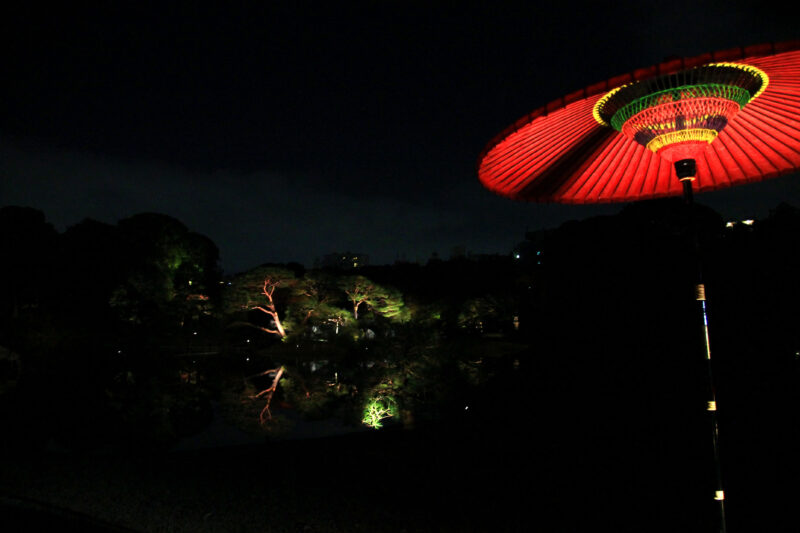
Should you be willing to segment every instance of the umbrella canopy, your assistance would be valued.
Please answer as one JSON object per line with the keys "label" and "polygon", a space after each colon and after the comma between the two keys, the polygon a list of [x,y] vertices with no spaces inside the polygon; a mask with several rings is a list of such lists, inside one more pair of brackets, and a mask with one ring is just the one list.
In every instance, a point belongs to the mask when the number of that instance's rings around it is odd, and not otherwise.
{"label": "umbrella canopy", "polygon": [[[672,60],[598,83],[564,97],[523,117],[493,140],[479,157],[478,176],[485,188],[512,199],[545,202],[578,203],[620,202],[680,195],[683,187],[675,176],[673,161],[688,156],[696,161],[695,190],[702,192],[767,179],[800,170],[800,40],[732,49],[690,58]],[[676,90],[682,91],[684,100],[664,102]],[[684,113],[694,105],[696,116],[684,119]]]}

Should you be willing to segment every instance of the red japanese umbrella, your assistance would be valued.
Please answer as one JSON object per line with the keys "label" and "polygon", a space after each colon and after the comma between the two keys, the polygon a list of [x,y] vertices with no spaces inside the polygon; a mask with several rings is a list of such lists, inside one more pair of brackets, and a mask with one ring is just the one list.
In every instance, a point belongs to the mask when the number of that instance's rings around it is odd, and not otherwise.
{"label": "red japanese umbrella", "polygon": [[[495,138],[479,157],[478,177],[486,188],[509,198],[540,202],[583,203],[620,202],[683,195],[691,207],[693,189],[702,192],[768,179],[800,170],[800,40],[732,49],[689,58],[671,60],[607,80],[561,98],[525,116]],[[707,407],[711,417],[716,477],[715,500],[719,502],[719,530],[725,532],[724,495],[720,470],[716,396],[711,368],[705,288],[699,273],[695,293],[701,309],[705,353],[708,363],[709,395]]]}
{"label": "red japanese umbrella", "polygon": [[482,184],[498,194],[520,200],[568,203],[623,202],[682,194],[682,186],[673,174],[673,161],[693,158],[696,162],[695,191],[703,192],[761,180],[800,170],[800,41],[732,49],[685,59],[676,59],[607,80],[561,98],[523,117],[491,142],[480,157],[478,172]]}

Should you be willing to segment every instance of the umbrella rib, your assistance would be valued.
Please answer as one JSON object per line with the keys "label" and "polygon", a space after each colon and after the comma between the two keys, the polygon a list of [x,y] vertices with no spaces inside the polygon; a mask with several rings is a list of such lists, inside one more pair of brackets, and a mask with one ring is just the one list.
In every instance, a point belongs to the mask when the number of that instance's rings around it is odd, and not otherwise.
{"label": "umbrella rib", "polygon": [[[741,120],[737,121],[741,127],[749,133],[748,137],[751,137],[757,140],[761,139],[765,136],[769,136],[778,143],[791,150],[791,148],[784,143],[773,134],[767,131],[756,121],[747,116],[742,116]],[[766,153],[759,149],[766,160],[778,171],[781,166],[774,163],[771,158],[777,157],[787,164],[792,165],[791,161],[787,158],[779,151],[762,141],[765,147],[772,151],[772,157],[767,157]],[[762,134],[754,134],[754,130]]]}
{"label": "umbrella rib", "polygon": [[[743,175],[746,176],[750,175],[742,164],[737,159],[736,154],[742,155],[745,162],[748,162],[760,175],[760,170],[744,147],[743,143],[747,142],[748,146],[752,146],[739,132],[735,124],[730,124],[726,129],[728,136],[732,143],[737,147],[737,153],[732,155],[739,165]],[[737,140],[736,136],[740,137]]]}
{"label": "umbrella rib", "polygon": [[[758,135],[753,135],[753,132],[746,120],[742,120],[737,123],[738,128],[742,130],[739,134],[744,138],[749,140],[747,141],[766,163],[774,169],[778,171],[778,166],[773,162],[770,156],[775,153],[772,149],[772,154],[768,154],[765,148],[771,150],[769,146],[764,143]],[[762,170],[760,165],[756,164],[754,159],[754,163],[758,167],[762,175],[764,174],[764,170]]]}
{"label": "umbrella rib", "polygon": [[[796,116],[798,116],[794,114],[781,112],[784,110],[782,105],[777,111],[775,108],[758,107],[754,107],[753,110],[758,112],[765,116],[775,116],[774,120],[788,120],[792,122],[797,122]],[[797,109],[795,108],[787,108],[790,109]]]}
{"label": "umbrella rib", "polygon": [[[599,174],[598,170],[605,162],[603,157],[595,157],[582,172],[576,175],[574,180],[568,186],[563,188],[562,196],[568,194],[575,199],[575,203],[585,203],[586,194],[582,193],[585,187],[591,182],[591,178]],[[598,153],[602,154],[606,154],[616,146],[619,142],[618,136],[613,136],[602,148]]]}
{"label": "umbrella rib", "polygon": [[[747,175],[739,162],[734,156],[728,145],[730,144],[733,149],[737,148],[736,144],[724,130],[718,139],[709,146],[717,153],[723,167],[728,175],[732,177],[732,170],[739,171],[735,174],[744,177]],[[721,157],[720,154],[725,154],[726,157]],[[733,182],[733,177],[731,179]]]}
{"label": "umbrella rib", "polygon": [[[517,170],[524,170],[526,171],[532,167],[535,172],[535,170],[544,171],[556,161],[559,155],[565,152],[576,143],[568,139],[556,145],[551,145],[548,150],[532,154],[527,158],[521,156],[516,160],[524,165],[520,168],[518,165]],[[499,172],[506,177],[505,182],[509,180],[514,181],[520,172],[513,172],[513,162],[509,162],[503,164]],[[593,129],[589,127],[586,132],[582,133],[578,139],[585,137]],[[546,145],[546,141],[541,141],[536,143],[535,147]]]}
{"label": "umbrella rib", "polygon": [[[512,172],[505,169],[503,171],[506,177],[504,182],[512,182],[517,190],[519,187],[519,183],[520,179],[524,179],[525,175],[529,172],[534,175],[540,175],[545,172],[551,167],[561,158],[558,155],[566,151],[565,146],[574,146],[575,143],[571,144],[567,143],[561,143],[561,144],[536,158],[530,158],[524,162],[522,167],[517,169],[523,173],[517,172]],[[584,138],[589,134],[585,134],[580,137]]]}
{"label": "umbrella rib", "polygon": [[[529,141],[530,137],[535,136],[535,132],[520,133],[520,136],[525,135],[525,139],[521,139],[513,141],[514,150],[497,162],[491,162],[498,185],[506,185],[509,181],[516,182],[521,171],[526,171],[533,165],[534,170],[538,169],[545,170],[556,157],[570,146],[570,139],[564,135],[565,140],[557,145],[551,146],[549,150],[537,152],[536,148],[549,145],[550,137],[541,137],[531,144]],[[582,138],[592,130],[593,126],[589,123],[583,130],[578,138]],[[558,132],[569,127],[565,124]],[[531,155],[525,158],[526,153]],[[576,144],[573,140],[572,145]]]}
{"label": "umbrella rib", "polygon": [[654,179],[657,179],[658,169],[660,165],[660,160],[656,157],[654,155],[650,155],[649,158],[648,169],[644,177],[641,181],[639,192],[639,196],[645,194],[646,186],[648,180],[647,178],[652,174],[654,175]]}
{"label": "umbrella rib", "polygon": [[[598,193],[597,198],[605,200],[615,195],[626,173],[625,171],[632,158],[635,147],[635,143],[629,141],[620,147],[619,153],[620,163],[616,165],[614,170],[609,176],[604,187]],[[606,190],[613,185],[613,190],[607,195],[605,195]]]}
{"label": "umbrella rib", "polygon": [[[587,116],[586,110],[581,108],[581,106],[576,106],[562,117],[557,117],[553,115],[542,118],[542,123],[536,128],[533,127],[521,128],[510,134],[502,141],[497,146],[507,141],[506,151],[511,151],[511,155],[517,154],[520,151],[529,150],[533,144],[534,148],[544,144],[549,144],[552,138],[557,138],[561,137],[569,139],[567,135],[560,135],[565,132],[569,133],[572,130],[580,127],[589,129],[597,124]],[[556,128],[549,130],[549,135],[545,136],[538,136],[539,130],[546,130],[549,123],[557,121],[558,126]],[[585,119],[577,125],[571,123],[570,120],[575,118],[580,119]],[[531,141],[531,137],[536,138],[533,143]]]}
{"label": "umbrella rib", "polygon": [[[774,117],[775,113],[772,113],[767,110],[759,110],[759,113],[743,114],[741,119],[753,122],[763,123],[765,127],[771,128],[774,132],[773,137],[790,151],[800,155],[800,151],[792,146],[791,142],[786,141],[795,141],[795,146],[800,138],[800,128],[791,126],[785,122],[781,121]],[[792,134],[783,130],[787,128],[792,130]]]}
{"label": "umbrella rib", "polygon": [[[608,154],[609,157],[604,157],[603,159],[605,164],[601,165],[602,169],[599,173],[595,174],[597,178],[593,180],[588,180],[584,183],[589,183],[590,185],[589,189],[582,195],[585,202],[592,194],[595,189],[599,186],[602,176],[607,176],[606,172],[615,162],[619,156],[620,149],[624,146],[626,138],[621,135],[617,137],[616,141]],[[610,178],[604,178],[606,182]]]}
{"label": "umbrella rib", "polygon": [[733,182],[729,172],[725,166],[716,149],[714,142],[710,146],[711,149],[706,152],[706,164],[708,167],[709,176],[715,180],[713,171],[710,170],[712,166],[709,160],[713,155],[716,165],[720,168],[723,175],[728,184],[732,184]]}
{"label": "umbrella rib", "polygon": [[[631,191],[637,178],[640,174],[640,170],[645,161],[649,168],[650,160],[651,158],[648,156],[649,152],[640,150],[640,156],[636,168],[630,175],[628,186],[624,193],[624,197],[628,197],[631,195]],[[646,170],[644,176],[647,176]],[[644,178],[641,180],[644,181]]]}

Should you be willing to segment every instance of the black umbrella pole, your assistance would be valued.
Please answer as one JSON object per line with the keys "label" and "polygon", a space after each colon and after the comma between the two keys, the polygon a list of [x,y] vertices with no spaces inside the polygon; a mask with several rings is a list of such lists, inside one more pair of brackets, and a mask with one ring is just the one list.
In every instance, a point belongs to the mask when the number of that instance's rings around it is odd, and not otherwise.
{"label": "black umbrella pole", "polygon": [[689,229],[695,254],[697,265],[695,296],[700,308],[702,319],[704,350],[707,365],[708,385],[708,399],[706,408],[709,413],[712,427],[714,464],[715,472],[715,490],[714,499],[718,502],[719,520],[719,533],[726,533],[726,525],[719,445],[719,430],[715,386],[712,369],[705,288],[702,273],[702,264],[699,251],[699,241],[694,222],[692,184],[695,178],[696,172],[695,160],[690,159],[675,162],[675,167],[677,175],[683,186],[683,195],[689,214]]}

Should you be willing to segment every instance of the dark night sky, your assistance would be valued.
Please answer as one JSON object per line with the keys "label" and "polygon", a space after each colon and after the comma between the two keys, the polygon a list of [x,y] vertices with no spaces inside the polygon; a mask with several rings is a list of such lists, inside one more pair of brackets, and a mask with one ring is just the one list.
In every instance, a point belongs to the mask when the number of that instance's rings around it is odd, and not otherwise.
{"label": "dark night sky", "polygon": [[[495,3],[468,9],[456,2],[428,5],[405,2],[369,2],[330,7],[289,8],[280,3],[250,10],[203,11],[195,5],[128,9],[55,11],[26,7],[3,16],[4,81],[0,122],[0,205],[28,205],[42,210],[59,231],[88,217],[111,223],[138,212],[153,211],[170,215],[218,243],[226,272],[233,272],[268,261],[313,263],[314,258],[333,251],[351,250],[369,254],[373,264],[393,262],[398,256],[425,261],[434,250],[445,258],[457,244],[477,253],[508,252],[527,230],[556,226],[566,220],[617,212],[621,206],[566,206],[517,203],[494,196],[479,185],[474,168],[481,149],[498,132],[524,114],[570,91],[670,56],[689,56],[735,46],[800,38],[797,11],[763,2],[679,1],[658,4],[599,2],[588,8],[567,1],[548,8]],[[783,200],[800,207],[800,183],[794,176],[697,197],[728,218],[760,217]]]}

